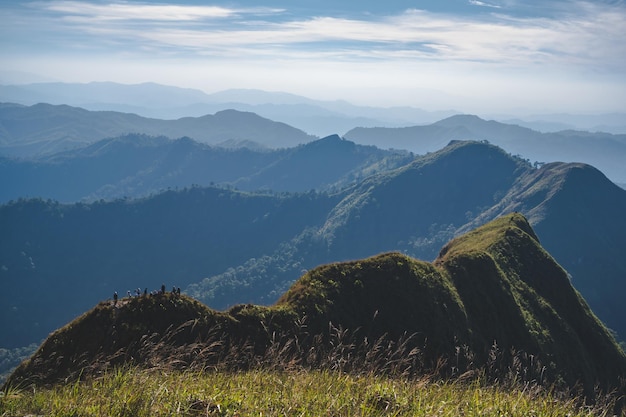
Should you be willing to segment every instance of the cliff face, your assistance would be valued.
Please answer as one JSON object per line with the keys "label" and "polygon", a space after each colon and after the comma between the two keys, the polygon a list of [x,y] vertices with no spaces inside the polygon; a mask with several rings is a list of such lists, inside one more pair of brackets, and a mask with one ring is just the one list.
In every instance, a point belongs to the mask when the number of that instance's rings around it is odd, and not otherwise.
{"label": "cliff face", "polygon": [[355,344],[381,339],[397,340],[404,337],[413,346],[420,349],[425,366],[436,364],[439,359],[459,360],[459,351],[469,352],[474,366],[487,366],[496,354],[505,366],[514,359],[513,349],[524,354],[530,362],[535,358],[543,364],[541,376],[572,387],[579,383],[590,392],[597,383],[604,388],[615,387],[626,374],[626,358],[605,327],[601,324],[569,281],[567,274],[541,246],[533,230],[521,214],[509,214],[455,239],[446,245],[433,263],[422,262],[398,253],[388,253],[357,261],[323,265],[306,273],[271,307],[241,305],[224,312],[216,312],[187,297],[170,294],[134,298],[102,303],[49,337],[31,359],[22,364],[9,379],[9,384],[52,383],[84,374],[95,374],[111,366],[129,363],[150,367],[166,364],[182,367],[198,364],[207,366],[226,357],[240,365],[253,357],[264,357],[277,336],[293,339],[298,353],[333,342],[329,328],[349,329]]}

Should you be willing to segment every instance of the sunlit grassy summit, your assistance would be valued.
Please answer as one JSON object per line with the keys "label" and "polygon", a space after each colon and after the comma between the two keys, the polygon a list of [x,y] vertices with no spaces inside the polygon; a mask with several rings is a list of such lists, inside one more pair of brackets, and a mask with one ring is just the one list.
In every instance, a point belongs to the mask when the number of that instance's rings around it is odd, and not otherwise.
{"label": "sunlit grassy summit", "polygon": [[598,387],[605,392],[620,388],[620,379],[626,375],[626,356],[569,282],[567,274],[542,247],[524,216],[512,212],[449,242],[432,264],[397,253],[385,253],[366,259],[323,265],[304,274],[273,306],[237,305],[224,312],[215,311],[186,296],[169,293],[105,301],[48,337],[38,351],[13,372],[4,389],[47,386],[79,380],[94,381],[120,367],[136,366],[142,369],[200,372],[215,369],[227,372],[267,368],[273,372],[316,370],[335,370],[356,376],[366,373],[416,379],[424,377],[484,379],[490,381],[510,380],[582,391],[591,399]]}

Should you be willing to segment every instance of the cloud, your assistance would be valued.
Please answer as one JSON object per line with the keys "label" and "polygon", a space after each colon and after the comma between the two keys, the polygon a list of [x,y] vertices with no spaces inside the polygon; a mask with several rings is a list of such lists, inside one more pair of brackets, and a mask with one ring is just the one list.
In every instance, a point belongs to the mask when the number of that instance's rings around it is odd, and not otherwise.
{"label": "cloud", "polygon": [[484,2],[476,0],[469,0],[469,4],[471,5],[483,7],[497,8],[501,8],[501,6]]}
{"label": "cloud", "polygon": [[52,12],[67,16],[81,16],[103,21],[110,20],[142,20],[165,21],[192,21],[207,18],[222,18],[232,16],[234,11],[226,8],[214,6],[195,6],[161,5],[133,4],[126,3],[110,4],[93,4],[75,1],[60,1],[62,2],[41,3],[36,5]]}
{"label": "cloud", "polygon": [[170,4],[122,3],[108,3],[96,4],[83,1],[53,1],[44,3],[32,3],[33,6],[68,17],[83,17],[100,21],[114,20],[121,21],[132,21],[136,20],[162,22],[167,21],[183,22],[188,21],[198,21],[206,19],[215,19],[231,17],[242,14],[264,14],[281,13],[284,9],[261,8],[239,9],[216,6],[203,6]]}
{"label": "cloud", "polygon": [[[421,10],[408,10],[398,15],[378,17],[340,18],[331,16],[299,17],[277,8],[233,8],[214,6],[132,3],[94,3],[83,1],[53,1],[44,3],[32,3],[40,13],[47,12],[49,29],[72,35],[74,45],[83,37],[85,44],[114,46],[118,45],[128,50],[170,53],[177,47],[179,54],[189,53],[201,56],[229,56],[244,53],[250,56],[269,56],[278,52],[283,59],[290,54],[295,58],[333,55],[336,59],[421,59],[441,61],[481,62],[502,65],[524,65],[597,66],[599,59],[603,64],[625,71],[626,48],[623,43],[626,14],[623,7],[579,2],[574,3],[570,11],[555,18],[516,18],[503,12],[471,17],[432,13]],[[497,5],[476,0],[470,0],[471,4],[493,8]]]}

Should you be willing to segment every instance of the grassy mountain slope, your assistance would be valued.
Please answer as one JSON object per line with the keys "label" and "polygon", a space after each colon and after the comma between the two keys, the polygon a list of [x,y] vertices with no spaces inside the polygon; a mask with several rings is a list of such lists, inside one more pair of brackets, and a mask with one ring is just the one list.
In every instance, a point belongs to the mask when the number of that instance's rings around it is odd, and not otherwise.
{"label": "grassy mountain slope", "polygon": [[[626,375],[626,357],[607,330],[597,319],[571,285],[564,270],[541,248],[531,227],[520,213],[498,219],[450,242],[432,265],[393,252],[358,261],[320,266],[301,277],[273,308],[242,305],[222,313],[211,310],[186,297],[172,294],[148,296],[103,303],[50,336],[30,360],[23,363],[9,379],[9,384],[45,384],[99,371],[111,365],[131,363],[149,367],[169,362],[178,367],[209,366],[219,357],[236,352],[230,359],[242,366],[254,356],[265,357],[276,333],[297,340],[298,348],[293,354],[334,345],[333,328],[350,329],[354,346],[384,337],[393,342],[405,334],[415,335],[405,343],[421,350],[420,363],[423,369],[434,369],[439,359],[445,358],[459,366],[472,355],[472,366],[487,365],[495,344],[502,353],[497,366],[512,366],[511,349],[519,349],[541,361],[545,366],[543,378],[573,387],[580,382],[590,394],[598,383],[604,389],[617,387],[619,378]],[[294,333],[296,323],[305,321],[306,333]],[[304,355],[300,360],[315,367],[316,359]],[[464,358],[459,357],[458,348],[467,348]]]}
{"label": "grassy mountain slope", "polygon": [[623,237],[626,230],[626,220],[623,215],[626,209],[626,192],[606,179],[602,173],[589,165],[577,164],[551,163],[538,170],[527,171],[499,202],[461,230],[466,230],[500,215],[514,211],[524,212],[541,238],[542,243],[567,271],[571,272],[573,285],[582,293],[597,315],[612,329],[616,329],[622,338],[626,333],[623,319],[625,312],[621,295],[626,291],[626,243]]}
{"label": "grassy mountain slope", "polygon": [[[608,331],[591,311],[581,296],[570,283],[567,273],[541,246],[535,233],[521,214],[512,214],[495,220],[454,240],[443,249],[434,264],[444,267],[451,276],[462,300],[474,300],[474,303],[464,301],[475,343],[486,346],[494,340],[505,346],[514,346],[530,353],[538,348],[560,368],[567,370],[564,376],[571,384],[574,380],[591,381],[598,374],[612,374],[615,380],[624,374],[623,362],[624,354],[618,350],[610,357],[603,356],[602,351],[613,351],[616,345]],[[562,350],[563,345],[571,351],[565,354]],[[511,305],[517,305],[515,311],[511,310]]]}
{"label": "grassy mountain slope", "polygon": [[329,238],[330,251],[341,254],[346,258],[364,257],[377,251],[398,250],[422,259],[434,259],[437,248],[450,238],[504,214],[516,211],[525,213],[541,238],[543,244],[572,275],[575,286],[585,297],[605,323],[622,335],[626,333],[622,318],[626,312],[620,297],[626,281],[626,244],[623,238],[626,226],[622,213],[626,212],[626,193],[612,183],[595,168],[582,164],[553,163],[536,170],[522,160],[512,158],[494,145],[475,142],[457,142],[404,168],[369,179],[334,208],[322,230]]}
{"label": "grassy mountain slope", "polygon": [[269,147],[288,147],[314,140],[313,136],[285,124],[263,118],[253,113],[224,110],[212,115],[207,115],[195,118],[189,117],[173,120],[149,119],[132,114],[107,111],[88,111],[80,108],[61,105],[37,104],[29,107],[17,105],[4,104],[0,109],[0,153],[6,156],[31,157],[45,155],[90,144],[102,139],[134,133],[156,136],[164,135],[173,138],[177,138],[187,136],[204,143],[215,144],[230,140],[252,140]]}

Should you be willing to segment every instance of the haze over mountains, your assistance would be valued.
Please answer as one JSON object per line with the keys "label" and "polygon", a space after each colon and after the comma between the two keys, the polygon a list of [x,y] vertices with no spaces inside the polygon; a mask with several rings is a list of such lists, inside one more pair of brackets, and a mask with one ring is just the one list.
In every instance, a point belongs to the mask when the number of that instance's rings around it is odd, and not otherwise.
{"label": "haze over mountains", "polygon": [[104,139],[132,133],[138,133],[156,136],[164,135],[173,138],[188,136],[205,143],[216,144],[226,142],[225,146],[238,146],[238,143],[251,141],[256,138],[264,137],[264,146],[277,148],[282,147],[290,147],[313,140],[315,137],[285,124],[269,120],[252,113],[229,110],[224,110],[212,115],[171,120],[150,119],[128,113],[110,112],[93,112],[78,108],[61,105],[40,104],[28,107],[5,104],[0,107],[0,121],[2,128],[0,135],[0,152],[7,156],[28,157],[45,155],[73,149]]}
{"label": "haze over mountains", "polygon": [[[5,103],[0,108],[0,155],[25,158],[45,156],[87,145],[99,140],[134,133],[174,138],[189,137],[200,142],[227,147],[251,147],[286,148],[313,141],[317,138],[283,123],[275,122],[252,113],[233,110],[223,110],[213,115],[166,120],[145,118],[133,114],[114,112],[96,112],[63,105],[40,104],[27,107]],[[452,140],[486,140],[533,162],[561,161],[590,163],[600,169],[614,182],[626,184],[626,168],[623,163],[626,158],[626,134],[593,133],[578,131],[562,131],[554,133],[542,133],[519,126],[484,120],[476,116],[455,115],[429,125],[398,128],[353,128],[344,136],[357,144],[373,145],[383,149],[393,148],[407,150],[420,154],[436,151]]]}
{"label": "haze over mountains", "polygon": [[[85,84],[57,83],[11,84],[0,85],[0,102],[11,102],[30,106],[38,103],[65,104],[90,110],[103,110],[134,113],[148,118],[175,119],[186,117],[198,117],[228,109],[252,112],[269,119],[285,123],[320,137],[336,134],[342,135],[355,127],[403,127],[430,124],[456,114],[463,113],[463,109],[443,108],[439,110],[425,110],[409,106],[387,107],[371,107],[354,105],[345,101],[320,101],[288,93],[246,89],[233,89],[207,94],[199,90],[181,88],[151,83],[129,85],[106,82],[93,82]],[[599,131],[617,134],[626,134],[626,113],[587,114],[543,113],[521,112],[517,114],[485,114],[481,117],[523,126],[542,132],[555,132],[565,130]],[[432,96],[433,91],[424,91],[425,96]]]}
{"label": "haze over mountains", "polygon": [[140,135],[129,135],[111,139],[103,139],[85,147],[33,160],[0,159],[0,176],[12,179],[0,189],[0,202],[30,196],[69,202],[144,196],[177,187],[220,185],[249,191],[262,190],[277,192],[307,192],[313,189],[320,191],[341,189],[373,173],[403,165],[412,159],[413,155],[405,151],[386,151],[370,146],[357,145],[335,135],[290,148],[270,149],[249,142],[245,143],[248,147],[232,148],[202,144],[188,138],[173,140],[163,137],[152,137]]}

